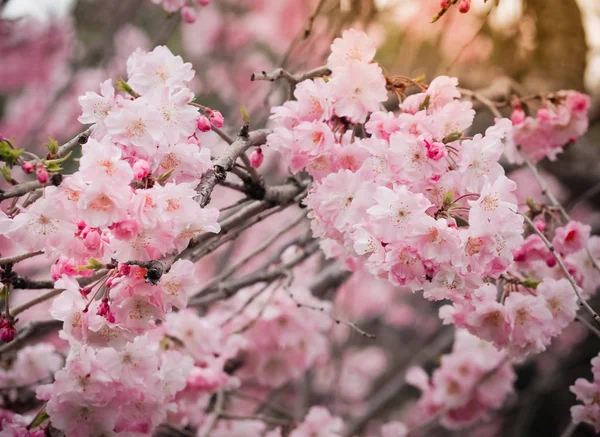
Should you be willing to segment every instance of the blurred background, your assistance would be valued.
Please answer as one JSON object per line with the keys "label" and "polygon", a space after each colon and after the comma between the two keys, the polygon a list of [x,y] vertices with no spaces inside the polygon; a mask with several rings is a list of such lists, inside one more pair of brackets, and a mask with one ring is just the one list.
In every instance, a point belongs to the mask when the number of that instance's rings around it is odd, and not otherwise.
{"label": "blurred background", "polygon": [[[99,91],[99,84],[109,76],[115,80],[126,76],[126,58],[138,48],[149,49],[164,43],[194,65],[197,75],[192,87],[202,104],[221,111],[232,130],[240,123],[240,105],[247,107],[253,127],[262,127],[268,118],[270,107],[287,99],[283,84],[250,81],[251,73],[282,67],[296,73],[325,63],[331,41],[347,27],[363,28],[379,45],[377,60],[389,75],[424,76],[426,83],[438,75],[457,76],[463,88],[483,90],[491,99],[509,102],[512,94],[526,95],[572,89],[589,93],[593,99],[589,133],[576,144],[568,147],[558,161],[541,163],[558,196],[576,216],[600,230],[600,76],[600,0],[472,0],[471,11],[461,15],[453,8],[434,24],[430,22],[439,10],[439,0],[213,0],[206,6],[197,6],[195,23],[184,23],[180,13],[168,13],[150,0],[0,0],[0,133],[18,146],[40,151],[50,135],[60,142],[72,137],[82,129],[77,119],[81,112],[76,98],[88,91]],[[487,430],[484,426],[453,432],[437,428],[428,431],[430,435],[456,435],[558,436],[570,420],[568,409],[576,400],[567,388],[578,376],[589,377],[589,360],[598,353],[600,341],[575,324],[549,350],[518,368],[517,393]],[[381,336],[383,345],[393,352],[407,345],[411,330],[398,337],[395,333]],[[417,392],[407,388],[380,409],[392,411]],[[474,126],[481,131],[493,120],[483,109]],[[580,426],[574,436],[594,435],[588,427]],[[436,313],[435,307],[421,308],[424,314]],[[421,299],[410,305],[430,305]],[[412,320],[413,331],[421,320]]]}

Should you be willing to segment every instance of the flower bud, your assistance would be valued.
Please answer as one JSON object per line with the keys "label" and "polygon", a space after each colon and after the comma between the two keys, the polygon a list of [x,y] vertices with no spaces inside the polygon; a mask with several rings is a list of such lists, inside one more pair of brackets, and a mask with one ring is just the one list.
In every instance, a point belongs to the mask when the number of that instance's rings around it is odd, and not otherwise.
{"label": "flower bud", "polygon": [[12,341],[13,341],[16,336],[16,330],[12,322],[6,322],[2,328],[0,330],[0,341],[1,339],[4,343],[8,343]]}
{"label": "flower bud", "polygon": [[195,0],[196,3],[202,6],[207,6],[210,2],[210,0]]}
{"label": "flower bud", "polygon": [[118,266],[118,271],[120,275],[124,276],[128,276],[131,272],[131,266],[127,264],[123,263],[119,263]]}
{"label": "flower bud", "polygon": [[191,24],[195,22],[197,17],[195,9],[189,6],[184,6],[181,10],[181,12],[182,18],[185,23]]}
{"label": "flower bud", "polygon": [[96,251],[100,248],[101,242],[100,234],[97,229],[92,229],[88,231],[84,238],[84,246],[90,251]]}
{"label": "flower bud", "polygon": [[460,2],[458,8],[460,13],[466,13],[469,11],[470,7],[471,0],[460,0]]}
{"label": "flower bud", "polygon": [[218,111],[214,110],[209,114],[209,119],[212,124],[213,125],[218,128],[221,128],[224,124],[224,118],[222,114]]}
{"label": "flower bud", "polygon": [[250,163],[252,167],[259,168],[262,164],[264,160],[264,155],[260,147],[258,147],[253,150],[250,156]]}
{"label": "flower bud", "polygon": [[205,116],[204,117],[203,115],[198,118],[197,123],[197,128],[202,132],[207,132],[211,130],[211,127],[209,119]]}
{"label": "flower bud", "polygon": [[22,165],[22,169],[25,173],[30,174],[34,171],[34,165],[30,162],[24,162]]}
{"label": "flower bud", "polygon": [[150,169],[149,163],[145,160],[141,159],[137,161],[136,161],[133,167],[134,178],[137,180],[141,180],[148,176]]}
{"label": "flower bud", "polygon": [[436,142],[430,143],[426,141],[427,154],[428,158],[433,160],[438,161],[443,158],[447,155],[447,150],[444,144]]}
{"label": "flower bud", "polygon": [[513,125],[517,125],[521,123],[525,120],[526,116],[526,115],[522,108],[520,107],[516,107],[511,114],[510,118],[513,124]]}
{"label": "flower bud", "polygon": [[45,184],[49,181],[49,176],[48,172],[45,167],[41,166],[40,165],[36,171],[36,175],[37,179],[40,183]]}

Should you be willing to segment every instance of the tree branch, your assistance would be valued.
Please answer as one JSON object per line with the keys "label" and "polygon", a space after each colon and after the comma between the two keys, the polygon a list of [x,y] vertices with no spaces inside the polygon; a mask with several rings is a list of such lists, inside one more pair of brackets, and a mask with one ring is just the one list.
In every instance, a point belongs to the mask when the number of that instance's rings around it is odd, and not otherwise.
{"label": "tree branch", "polygon": [[266,138],[270,131],[265,129],[254,131],[246,134],[247,126],[246,126],[231,145],[227,151],[213,161],[213,167],[204,173],[196,189],[198,194],[195,198],[202,208],[210,202],[210,196],[215,186],[219,183],[225,180],[227,172],[231,170],[237,160],[248,148],[261,145],[266,142]]}

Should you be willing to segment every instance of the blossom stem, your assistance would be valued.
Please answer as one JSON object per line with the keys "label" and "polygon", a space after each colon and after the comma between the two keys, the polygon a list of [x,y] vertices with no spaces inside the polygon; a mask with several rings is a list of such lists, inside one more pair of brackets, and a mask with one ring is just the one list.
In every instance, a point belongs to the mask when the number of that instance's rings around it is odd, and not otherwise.
{"label": "blossom stem", "polygon": [[561,255],[558,253],[553,245],[541,231],[537,228],[533,222],[527,215],[517,212],[517,214],[521,215],[533,230],[542,240],[556,260],[564,274],[574,290],[578,298],[580,306],[584,307],[591,315],[596,323],[600,326],[600,317],[587,302],[582,297],[579,287],[565,265]]}

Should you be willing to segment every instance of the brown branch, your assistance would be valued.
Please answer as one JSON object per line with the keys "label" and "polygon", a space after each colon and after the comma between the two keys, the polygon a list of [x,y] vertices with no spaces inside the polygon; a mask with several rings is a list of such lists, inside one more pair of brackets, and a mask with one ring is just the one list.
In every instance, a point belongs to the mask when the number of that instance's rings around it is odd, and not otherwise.
{"label": "brown branch", "polygon": [[12,256],[1,258],[0,259],[0,266],[10,264],[15,264],[24,260],[40,255],[44,253],[43,251],[36,251],[38,252],[34,252],[28,253]]}
{"label": "brown branch", "polygon": [[332,71],[326,66],[320,66],[302,73],[296,74],[294,75],[282,68],[278,68],[269,73],[262,71],[258,73],[252,73],[251,77],[251,81],[269,81],[273,82],[279,79],[283,78],[293,87],[304,80],[311,79],[318,77],[328,76],[332,74]]}
{"label": "brown branch", "polygon": [[37,297],[11,310],[11,316],[15,317],[22,312],[36,305],[45,301],[53,298],[61,294],[64,289],[53,289],[48,292]]}
{"label": "brown branch", "polygon": [[203,175],[196,189],[198,194],[195,198],[202,208],[210,202],[210,196],[215,186],[219,183],[225,180],[227,172],[231,170],[237,160],[248,148],[261,145],[266,142],[266,138],[270,131],[265,129],[254,131],[247,134],[247,125],[230,146],[225,153],[220,156],[213,161],[213,167],[206,171]]}
{"label": "brown branch", "polygon": [[285,277],[289,270],[300,264],[310,257],[319,250],[318,244],[314,242],[306,247],[302,252],[289,261],[274,269],[262,268],[245,276],[220,284],[216,292],[202,296],[199,296],[190,303],[190,306],[206,305],[215,301],[228,298],[236,294],[239,290],[258,283],[270,282],[281,277]]}
{"label": "brown branch", "polygon": [[352,272],[346,269],[339,263],[335,262],[330,264],[319,272],[309,286],[309,288],[312,294],[317,297],[322,297],[328,290],[335,289],[341,285],[352,276]]}
{"label": "brown branch", "polygon": [[84,131],[80,133],[70,140],[61,146],[60,147],[56,158],[62,158],[66,156],[70,152],[78,146],[85,144],[93,131],[93,125]]}
{"label": "brown branch", "polygon": [[4,191],[0,191],[0,202],[6,199],[10,198],[19,197],[23,195],[36,190],[44,187],[45,185],[36,180],[17,184],[8,189]]}

